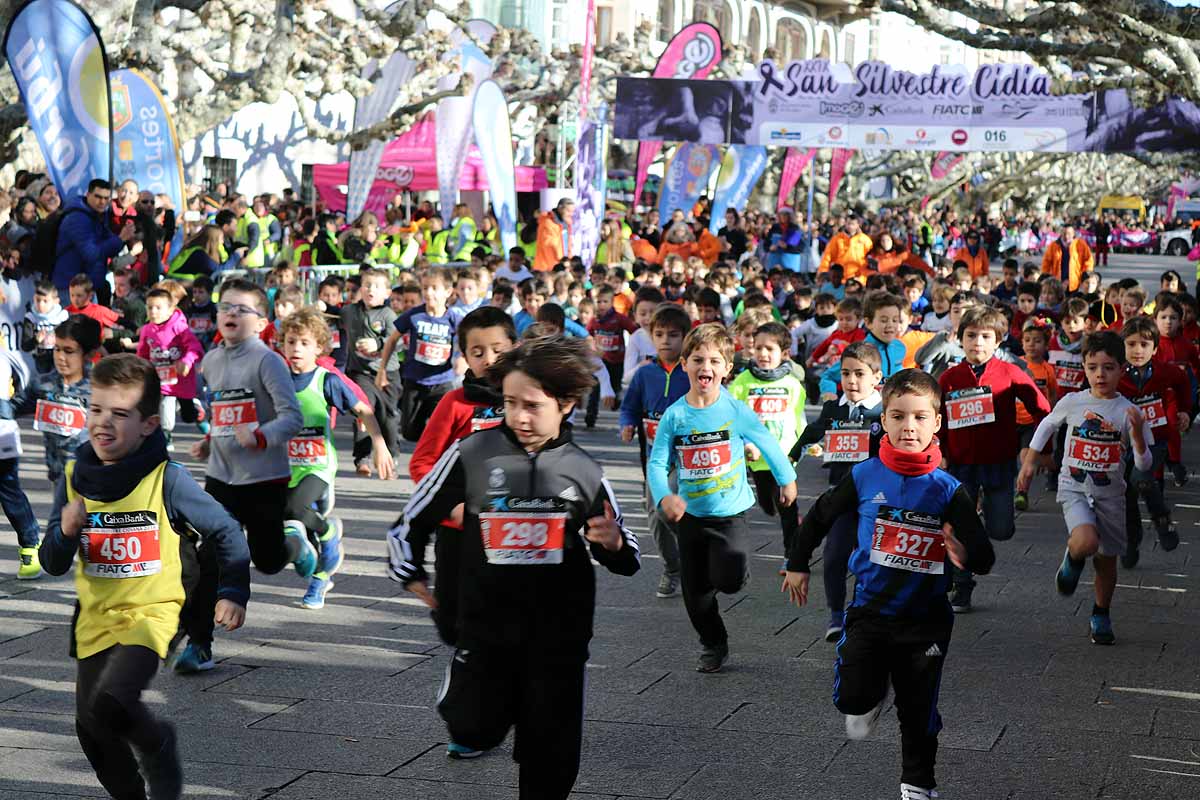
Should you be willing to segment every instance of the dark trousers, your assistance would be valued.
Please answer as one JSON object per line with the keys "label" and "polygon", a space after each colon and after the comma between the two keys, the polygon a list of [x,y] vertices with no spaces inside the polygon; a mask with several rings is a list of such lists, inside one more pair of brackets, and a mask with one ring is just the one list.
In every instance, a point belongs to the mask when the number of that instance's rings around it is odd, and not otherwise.
{"label": "dark trousers", "polygon": [[93,768],[100,783],[115,800],[146,800],[145,787],[134,752],[157,753],[165,742],[166,726],[152,715],[140,696],[158,671],[159,659],[155,652],[143,646],[116,645],[77,662],[76,701],[76,733],[83,751]]}
{"label": "dark trousers", "polygon": [[846,579],[849,559],[857,544],[858,513],[847,513],[839,516],[831,527],[824,540],[822,562],[824,590],[828,608],[832,611],[843,612],[846,605]]}
{"label": "dark trousers", "polygon": [[934,774],[938,742],[937,737],[942,725],[937,703],[944,660],[948,650],[954,620],[949,613],[939,619],[901,619],[885,617],[856,607],[847,611],[844,636],[838,644],[833,696],[835,707],[844,714],[861,715],[870,712],[885,696],[889,679],[895,691],[895,703],[902,736],[902,782],[928,789],[936,785]]}
{"label": "dark trousers", "polygon": [[779,505],[779,487],[772,473],[768,470],[750,471],[754,481],[758,501],[760,506],[765,513],[771,516],[779,515],[785,555],[787,553],[799,528],[798,510],[795,504],[789,507],[783,507]]}
{"label": "dark trousers", "polygon": [[681,568],[681,587],[687,613],[704,647],[721,647],[727,644],[727,633],[719,612],[717,592],[731,594],[740,591],[748,580],[748,555],[744,547],[748,529],[743,514],[728,517],[700,518],[685,514],[678,523],[678,539]]}
{"label": "dark trousers", "polygon": [[450,664],[438,707],[454,743],[478,749],[492,749],[503,741],[509,729],[515,726],[514,760],[519,764],[519,797],[523,800],[566,800],[577,778],[582,742],[586,648],[581,657],[549,654],[543,646],[524,648],[477,648],[457,650]]}
{"label": "dark trousers", "polygon": [[436,580],[433,590],[437,606],[431,613],[440,638],[447,644],[453,646],[457,644],[458,601],[460,586],[458,579],[460,572],[460,558],[463,530],[440,525],[437,529],[435,543]]}
{"label": "dark trousers", "polygon": [[[385,389],[378,389],[374,382],[374,376],[361,373],[357,373],[351,377],[355,384],[363,391],[371,405],[385,443],[391,454],[395,456],[398,437],[399,413],[398,373],[388,373],[389,383]],[[356,464],[361,461],[370,457],[372,449],[371,439],[355,420],[353,431],[353,459]]]}
{"label": "dark trousers", "polygon": [[[982,515],[989,538],[995,541],[1007,541],[1015,535],[1014,483],[1012,478],[1006,478],[1001,483],[989,486],[978,483],[972,473],[952,466],[950,470],[951,474],[958,479],[971,498],[978,505],[982,501]],[[971,590],[977,585],[972,573],[950,565],[953,585]]]}
{"label": "dark trousers", "polygon": [[[623,380],[623,362],[612,363],[607,361],[602,361],[608,373],[615,396],[619,399]],[[594,423],[598,416],[600,400],[600,390],[598,382],[590,393],[585,414],[585,423]]]}
{"label": "dark trousers", "polygon": [[332,487],[316,475],[308,474],[296,486],[287,490],[284,514],[286,520],[297,520],[303,524],[312,543],[319,548],[319,540],[328,528],[327,515],[332,508]]}
{"label": "dark trousers", "polygon": [[434,385],[426,385],[404,380],[400,404],[400,430],[403,437],[410,442],[418,441],[430,416],[443,396],[458,386],[456,380]]}
{"label": "dark trousers", "polygon": [[1153,462],[1151,468],[1144,473],[1133,467],[1132,458],[1127,458],[1125,465],[1126,496],[1126,529],[1128,546],[1133,549],[1138,549],[1143,538],[1143,531],[1139,503],[1139,496],[1144,502],[1152,520],[1156,524],[1170,519],[1170,509],[1166,504],[1161,485],[1154,476],[1162,467],[1167,455],[1167,446],[1163,444],[1156,444],[1151,447]]}
{"label": "dark trousers", "polygon": [[19,547],[38,547],[40,532],[39,526],[29,501],[21,486],[19,478],[19,458],[0,459],[0,504],[7,519],[17,535]]}
{"label": "dark trousers", "polygon": [[[289,562],[284,537],[283,524],[287,493],[287,481],[233,485],[208,477],[204,489],[245,527],[252,563],[264,574],[276,574]],[[185,541],[181,541],[181,555],[184,560],[184,571],[194,575],[194,585],[188,593],[181,615],[181,626],[193,644],[206,646],[212,643],[214,626],[213,617],[217,600],[218,568],[215,550],[210,546],[201,546],[197,549]]]}

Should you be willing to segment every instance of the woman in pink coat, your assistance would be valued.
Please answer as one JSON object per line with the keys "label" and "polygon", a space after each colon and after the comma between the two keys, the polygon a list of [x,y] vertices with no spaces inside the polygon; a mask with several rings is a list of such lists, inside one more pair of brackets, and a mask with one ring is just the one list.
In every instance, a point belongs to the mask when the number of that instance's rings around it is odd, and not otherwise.
{"label": "woman in pink coat", "polygon": [[170,293],[162,288],[153,288],[146,294],[147,323],[140,330],[137,355],[149,361],[156,367],[163,397],[160,408],[161,426],[168,438],[168,449],[171,449],[170,438],[176,422],[176,411],[185,422],[198,423],[202,432],[206,432],[207,424],[201,420],[199,407],[195,400],[197,393],[195,367],[204,355],[203,346],[190,330],[185,314],[177,309]]}

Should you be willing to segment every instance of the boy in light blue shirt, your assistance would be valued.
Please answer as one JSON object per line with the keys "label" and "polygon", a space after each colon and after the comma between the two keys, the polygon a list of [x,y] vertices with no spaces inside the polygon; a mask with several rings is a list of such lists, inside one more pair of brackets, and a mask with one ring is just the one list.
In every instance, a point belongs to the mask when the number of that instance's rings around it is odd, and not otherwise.
{"label": "boy in light blue shirt", "polygon": [[[659,422],[646,475],[656,507],[670,521],[677,524],[683,596],[690,620],[699,634],[703,650],[696,670],[705,673],[719,672],[728,657],[728,639],[716,599],[716,592],[731,594],[740,591],[748,579],[748,556],[744,544],[749,531],[743,513],[757,501],[746,477],[746,462],[764,458],[780,488],[780,506],[791,506],[796,497],[795,472],[781,448],[752,411],[721,388],[732,367],[734,342],[723,326],[713,323],[694,328],[683,342],[682,359],[690,386],[687,394],[668,408]],[[679,493],[672,493],[667,476],[675,467]]]}

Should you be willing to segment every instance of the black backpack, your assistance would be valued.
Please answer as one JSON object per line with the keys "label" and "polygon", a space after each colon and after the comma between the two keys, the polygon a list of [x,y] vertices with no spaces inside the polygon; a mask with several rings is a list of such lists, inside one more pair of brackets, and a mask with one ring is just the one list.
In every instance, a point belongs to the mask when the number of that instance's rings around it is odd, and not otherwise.
{"label": "black backpack", "polygon": [[75,212],[83,212],[78,208],[60,208],[39,223],[35,233],[31,253],[31,269],[47,281],[51,278],[57,257],[57,243],[60,226],[64,218],[69,214]]}

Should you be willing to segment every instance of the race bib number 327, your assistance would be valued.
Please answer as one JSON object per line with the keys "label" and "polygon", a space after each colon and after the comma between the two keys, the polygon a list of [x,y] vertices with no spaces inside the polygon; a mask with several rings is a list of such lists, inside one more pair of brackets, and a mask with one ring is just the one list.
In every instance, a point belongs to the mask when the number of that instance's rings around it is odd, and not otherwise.
{"label": "race bib number 327", "polygon": [[881,505],[878,512],[871,544],[870,561],[876,564],[922,574],[944,574],[946,552],[941,520],[936,516],[885,505]]}

